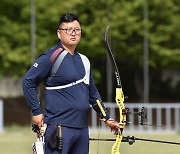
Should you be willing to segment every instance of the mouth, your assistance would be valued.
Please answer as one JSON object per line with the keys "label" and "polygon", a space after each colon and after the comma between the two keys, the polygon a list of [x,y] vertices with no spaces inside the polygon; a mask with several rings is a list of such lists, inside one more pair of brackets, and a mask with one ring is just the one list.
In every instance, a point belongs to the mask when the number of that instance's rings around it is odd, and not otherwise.
{"label": "mouth", "polygon": [[76,41],[76,38],[72,38],[69,40],[73,41]]}

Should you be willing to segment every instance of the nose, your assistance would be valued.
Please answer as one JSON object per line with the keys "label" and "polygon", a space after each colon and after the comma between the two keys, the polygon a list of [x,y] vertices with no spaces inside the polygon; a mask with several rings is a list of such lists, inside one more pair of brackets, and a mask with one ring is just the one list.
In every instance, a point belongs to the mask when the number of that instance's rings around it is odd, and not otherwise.
{"label": "nose", "polygon": [[75,36],[76,34],[76,33],[75,29],[73,30],[71,35],[73,35],[73,31]]}

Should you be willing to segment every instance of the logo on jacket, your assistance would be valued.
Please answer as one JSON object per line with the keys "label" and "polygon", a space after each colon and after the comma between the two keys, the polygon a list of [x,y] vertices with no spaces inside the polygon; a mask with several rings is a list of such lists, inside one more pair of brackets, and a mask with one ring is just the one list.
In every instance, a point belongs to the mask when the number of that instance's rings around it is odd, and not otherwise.
{"label": "logo on jacket", "polygon": [[39,64],[35,63],[32,65],[37,68],[39,66],[37,65]]}

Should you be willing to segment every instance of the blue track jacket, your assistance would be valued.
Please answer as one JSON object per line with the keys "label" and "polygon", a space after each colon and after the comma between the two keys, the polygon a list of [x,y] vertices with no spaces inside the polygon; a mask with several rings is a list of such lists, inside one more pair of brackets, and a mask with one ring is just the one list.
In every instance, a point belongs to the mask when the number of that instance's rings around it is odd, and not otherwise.
{"label": "blue track jacket", "polygon": [[[50,124],[58,124],[64,126],[79,128],[87,127],[87,122],[88,112],[91,104],[92,106],[100,116],[102,118],[109,119],[109,113],[104,118],[96,102],[97,99],[101,101],[100,95],[96,87],[93,78],[91,70],[90,75],[89,86],[83,82],[66,88],[53,90],[45,90],[44,94],[45,106],[45,111],[44,115],[45,119],[45,123]],[[58,56],[64,52],[64,50],[60,42],[56,46],[43,53],[37,60],[29,70],[25,76],[23,80],[23,89],[24,93],[27,103],[33,114],[33,115],[37,115],[42,113],[39,102],[37,94],[37,88],[39,84],[43,81],[45,81],[45,87],[51,87],[65,85],[76,81],[83,78],[85,75],[85,68],[82,61],[81,57],[76,50],[73,56],[69,53],[66,54],[55,74],[52,75],[51,70]],[[58,54],[57,50],[60,48],[62,49]],[[105,111],[106,110],[103,104],[102,105]]]}

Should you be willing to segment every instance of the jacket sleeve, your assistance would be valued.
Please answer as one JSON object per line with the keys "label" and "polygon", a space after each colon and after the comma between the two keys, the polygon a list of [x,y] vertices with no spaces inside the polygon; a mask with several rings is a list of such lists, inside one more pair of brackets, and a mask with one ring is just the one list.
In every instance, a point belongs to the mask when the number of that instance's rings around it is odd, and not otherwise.
{"label": "jacket sleeve", "polygon": [[96,111],[102,120],[105,121],[109,119],[110,117],[109,113],[107,111],[105,106],[102,102],[101,97],[98,91],[96,86],[95,85],[92,73],[92,70],[90,73],[90,83],[89,87],[90,99],[90,103],[95,111]]}
{"label": "jacket sleeve", "polygon": [[26,98],[27,104],[31,110],[33,114],[34,115],[38,115],[42,113],[41,110],[39,101],[37,93],[37,88],[40,83],[45,79],[51,68],[51,62],[49,56],[45,55],[47,54],[42,54],[33,65],[29,70],[25,76],[24,76],[22,84],[23,86],[23,90],[25,98]]}

